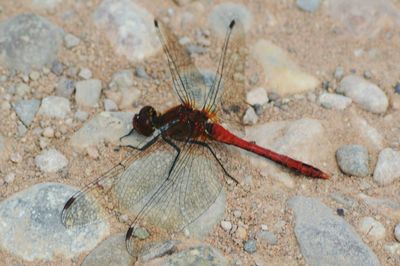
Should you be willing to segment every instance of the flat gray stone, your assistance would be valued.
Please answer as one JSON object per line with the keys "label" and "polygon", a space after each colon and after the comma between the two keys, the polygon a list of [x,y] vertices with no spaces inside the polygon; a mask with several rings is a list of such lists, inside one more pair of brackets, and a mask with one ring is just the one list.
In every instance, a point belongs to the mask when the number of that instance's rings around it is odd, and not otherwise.
{"label": "flat gray stone", "polygon": [[386,148],[380,152],[378,158],[375,169],[373,174],[373,178],[375,182],[382,186],[390,184],[396,180],[400,178],[400,152],[394,150],[390,148]]}
{"label": "flat gray stone", "polygon": [[13,102],[13,107],[18,117],[21,121],[26,127],[29,127],[33,120],[38,110],[40,105],[40,101],[35,99],[32,99],[28,100],[20,100],[14,103]]}
{"label": "flat gray stone", "polygon": [[135,258],[128,253],[126,248],[125,239],[125,234],[117,234],[111,236],[98,245],[91,253],[89,253],[82,263],[82,266],[106,266],[110,265],[117,266],[130,266],[135,262]]}
{"label": "flat gray stone", "polygon": [[28,261],[36,260],[52,260],[57,256],[61,256],[67,258],[72,258],[95,247],[100,240],[108,233],[108,225],[101,221],[85,226],[75,227],[67,229],[62,225],[60,217],[64,205],[68,198],[78,191],[70,186],[54,183],[41,183],[33,186],[10,197],[0,203],[0,246],[12,254]]}
{"label": "flat gray stone", "polygon": [[358,76],[354,75],[349,75],[344,77],[337,88],[337,92],[341,93],[350,98],[362,108],[373,113],[383,113],[387,110],[389,103],[388,99],[385,93],[376,85]]}
{"label": "flat gray stone", "polygon": [[76,90],[75,99],[77,103],[79,106],[90,107],[95,107],[98,103],[100,98],[102,87],[101,81],[96,79],[92,79],[88,80],[84,80],[76,82]]}
{"label": "flat gray stone", "polygon": [[58,51],[62,42],[63,30],[42,17],[34,14],[20,14],[5,21],[0,24],[0,63],[8,68],[18,70],[27,73],[29,73],[32,68],[38,69],[42,69],[44,66],[49,65],[56,59]]}
{"label": "flat gray stone", "polygon": [[35,157],[35,163],[38,168],[43,172],[49,173],[56,172],[60,170],[68,165],[68,161],[66,157],[58,151],[54,149],[50,149],[48,150],[42,151],[40,154]]}
{"label": "flat gray stone", "polygon": [[334,109],[343,110],[352,104],[352,99],[348,97],[342,95],[331,93],[322,93],[319,98],[319,102],[322,107],[329,109]]}
{"label": "flat gray stone", "polygon": [[49,96],[45,98],[44,98],[40,107],[38,114],[52,118],[56,118],[65,119],[70,112],[71,113],[69,100],[63,97],[55,96]]}
{"label": "flat gray stone", "polygon": [[94,13],[93,18],[96,25],[104,30],[107,37],[114,46],[116,53],[125,56],[132,61],[140,61],[154,54],[160,50],[161,46],[156,34],[154,23],[154,17],[143,7],[130,0],[103,0]]}
{"label": "flat gray stone", "polygon": [[347,223],[344,219],[334,214],[331,209],[322,203],[318,199],[299,196],[297,196],[290,199],[288,203],[289,207],[293,209],[295,217],[295,226],[294,231],[302,254],[307,264],[311,266],[316,265],[380,265],[376,256],[372,251],[361,239],[352,226]]}
{"label": "flat gray stone", "polygon": [[369,162],[368,149],[362,145],[351,144],[345,145],[340,147],[336,152],[336,158],[339,166],[342,172],[349,175],[362,177],[368,175],[369,169]]}

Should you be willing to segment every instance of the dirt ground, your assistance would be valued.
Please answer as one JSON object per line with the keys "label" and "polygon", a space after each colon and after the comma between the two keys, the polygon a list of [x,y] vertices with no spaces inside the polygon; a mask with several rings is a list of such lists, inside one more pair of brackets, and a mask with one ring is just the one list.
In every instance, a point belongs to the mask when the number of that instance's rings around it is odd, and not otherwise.
{"label": "dirt ground", "polygon": [[[245,40],[250,46],[260,39],[267,39],[288,52],[291,57],[304,71],[313,75],[321,81],[321,86],[316,89],[316,95],[323,91],[322,81],[330,81],[329,90],[333,91],[338,86],[333,74],[337,66],[343,66],[345,74],[355,73],[361,76],[368,70],[371,74],[371,81],[384,90],[390,100],[390,106],[385,114],[379,115],[362,110],[354,104],[344,111],[327,110],[304,97],[292,97],[286,110],[268,105],[258,123],[309,118],[320,120],[325,128],[329,142],[326,148],[332,151],[331,160],[323,167],[333,175],[329,181],[315,180],[292,174],[295,184],[295,188],[289,188],[273,179],[261,176],[256,168],[245,158],[237,159],[238,151],[232,151],[231,173],[243,181],[246,176],[252,176],[252,184],[248,186],[227,187],[228,203],[225,218],[235,224],[243,224],[248,234],[253,236],[264,223],[278,237],[278,244],[273,246],[258,243],[256,254],[245,253],[241,242],[218,226],[204,241],[223,251],[226,256],[234,261],[240,260],[243,266],[263,262],[267,265],[305,265],[293,231],[294,225],[293,215],[286,205],[289,198],[295,195],[316,197],[335,210],[344,206],[329,197],[332,192],[339,192],[356,200],[360,204],[346,211],[345,220],[356,228],[361,217],[371,216],[382,222],[387,232],[384,240],[375,242],[362,238],[378,257],[382,265],[394,265],[400,263],[399,257],[388,254],[383,248],[385,244],[395,242],[393,228],[400,220],[400,211],[372,207],[361,201],[360,192],[375,198],[389,198],[392,202],[400,203],[400,183],[396,182],[381,188],[373,182],[371,175],[360,178],[347,176],[341,173],[334,160],[336,149],[342,145],[352,143],[362,144],[368,148],[370,155],[370,173],[373,172],[379,150],[365,138],[360,137],[359,133],[351,124],[351,118],[355,115],[362,117],[384,137],[386,147],[400,150],[400,110],[393,107],[393,101],[399,102],[400,95],[395,95],[393,87],[400,79],[400,27],[386,27],[373,37],[355,36],[340,30],[340,24],[329,16],[324,8],[312,13],[304,12],[296,8],[295,1],[272,1],[256,0],[246,2],[246,6],[254,16],[253,25]],[[3,161],[0,171],[1,176],[11,172],[17,174],[13,183],[0,186],[0,201],[35,184],[49,181],[69,184],[78,187],[91,180],[118,161],[120,154],[112,151],[113,145],[98,145],[99,157],[95,160],[85,153],[78,153],[66,144],[73,133],[82,127],[83,123],[76,121],[69,123],[36,117],[24,138],[17,137],[17,118],[15,112],[11,109],[0,114],[0,133],[6,137],[12,153],[22,154],[22,162],[17,164],[7,160]],[[21,13],[32,12],[43,16],[68,32],[80,37],[82,42],[76,49],[69,50],[63,47],[59,54],[59,60],[68,66],[87,67],[93,72],[93,76],[105,84],[109,83],[114,72],[124,69],[134,69],[137,64],[128,61],[123,57],[116,55],[107,39],[93,23],[90,17],[100,0],[79,1],[75,0],[66,0],[52,10],[45,10],[31,6],[28,1],[3,1],[1,5],[0,21]],[[196,30],[208,30],[207,15],[214,6],[223,1],[200,1],[181,7],[170,1],[149,1],[139,0],[140,4],[157,17],[167,17],[167,8],[174,8],[175,14],[168,19],[175,34],[195,39]],[[39,137],[34,129],[52,126],[61,136],[50,139],[51,146],[63,153],[69,160],[67,180],[56,174],[44,174],[35,167],[34,158],[40,152]],[[157,79],[145,80],[137,78],[139,90],[145,91],[136,106],[125,111],[136,112],[142,105],[150,104],[164,110],[177,103],[172,91],[160,91]],[[25,262],[1,250],[0,255],[6,265],[79,265],[86,254],[73,261],[60,258],[51,262]],[[53,75],[47,75],[29,85],[36,91],[33,97],[38,98],[50,95],[58,78]],[[144,66],[148,74],[155,77],[162,77],[166,70],[165,58],[159,54],[138,64]],[[182,26],[179,22],[184,10],[201,10],[188,25]],[[220,48],[212,39],[209,52],[195,59],[199,62],[219,53]],[[127,229],[125,225],[112,218],[111,225],[113,232],[122,232]],[[260,72],[259,66],[247,65],[246,74],[247,79]],[[366,52],[378,49],[378,55],[374,57],[354,55],[359,48]],[[260,76],[256,84],[247,86],[246,91],[259,85],[269,90],[268,82]],[[90,110],[89,119],[105,109],[101,106]],[[72,99],[70,104],[74,113],[78,109]],[[240,219],[233,214],[235,210],[241,210]],[[8,84],[19,81],[20,77],[15,76]],[[395,5],[400,9],[400,1],[394,1]],[[0,69],[4,75],[9,73],[4,69]],[[284,221],[282,228],[276,225]],[[75,15],[65,16],[67,12]]]}

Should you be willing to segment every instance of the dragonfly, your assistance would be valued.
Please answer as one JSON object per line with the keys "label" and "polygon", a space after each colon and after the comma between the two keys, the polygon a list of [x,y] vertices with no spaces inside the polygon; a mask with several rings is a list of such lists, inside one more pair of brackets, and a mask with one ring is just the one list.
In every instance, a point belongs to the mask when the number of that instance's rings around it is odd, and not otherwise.
{"label": "dragonfly", "polygon": [[[99,218],[98,209],[84,207],[93,205],[93,201],[107,201],[105,205],[133,214],[133,219],[125,237],[127,247],[130,252],[135,233],[140,224],[147,221],[156,226],[174,232],[180,231],[197,219],[215,202],[222,189],[224,180],[230,179],[239,183],[227,170],[217,154],[222,150],[221,145],[232,145],[278,163],[303,175],[315,178],[328,179],[329,175],[313,166],[265,148],[237,136],[221,125],[219,117],[225,103],[235,98],[244,87],[243,80],[234,78],[239,74],[244,74],[246,51],[244,43],[244,30],[240,22],[232,20],[229,25],[223,41],[222,52],[218,62],[216,73],[211,80],[206,81],[203,74],[196,67],[192,58],[168,27],[155,20],[154,24],[167,59],[172,81],[172,87],[180,101],[178,105],[161,114],[151,106],[145,106],[132,118],[132,130],[124,138],[134,134],[144,137],[145,141],[139,146],[128,145],[133,151],[114,167],[79,191],[66,202],[62,212],[62,222],[67,227],[86,224]],[[94,199],[89,199],[88,194],[94,195]]]}

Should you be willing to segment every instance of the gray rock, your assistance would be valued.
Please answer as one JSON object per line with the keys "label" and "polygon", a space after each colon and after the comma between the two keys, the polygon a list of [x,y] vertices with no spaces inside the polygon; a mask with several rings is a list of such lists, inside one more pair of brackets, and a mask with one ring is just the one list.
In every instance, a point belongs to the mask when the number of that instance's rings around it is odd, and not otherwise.
{"label": "gray rock", "polygon": [[2,39],[0,43],[0,60],[1,64],[6,65],[8,68],[18,70],[27,73],[33,68],[42,69],[44,66],[49,65],[55,60],[61,43],[62,42],[63,30],[42,17],[32,14],[21,14],[7,20],[0,24],[0,35]]}
{"label": "gray rock", "polygon": [[102,87],[101,81],[96,79],[92,79],[88,80],[85,80],[76,82],[76,90],[75,99],[77,103],[79,106],[88,107],[94,107],[97,105],[100,98]]}
{"label": "gray rock", "polygon": [[121,266],[130,266],[135,262],[135,258],[128,253],[126,248],[125,239],[125,234],[119,234],[111,236],[97,246],[93,251],[88,254],[82,263],[82,266],[106,266],[110,265]]}
{"label": "gray rock", "polygon": [[79,77],[80,77],[86,80],[90,79],[92,77],[92,73],[90,69],[86,68],[81,68],[79,72]]}
{"label": "gray rock", "polygon": [[30,87],[24,83],[18,83],[15,87],[15,91],[17,95],[22,96],[26,95],[30,91]]}
{"label": "gray rock", "polygon": [[72,110],[70,110],[70,105],[69,100],[63,97],[55,96],[49,96],[45,98],[42,101],[38,114],[49,117],[54,118],[59,118],[63,119],[67,117],[68,113]]}
{"label": "gray rock", "polygon": [[339,148],[336,152],[336,159],[341,170],[343,172],[348,175],[357,176],[361,177],[368,175],[369,162],[368,149],[362,145],[351,144],[345,145]]}
{"label": "gray rock", "polygon": [[322,107],[329,109],[334,109],[343,110],[352,104],[352,99],[348,97],[342,95],[331,93],[322,93],[319,98],[319,102]]}
{"label": "gray rock", "polygon": [[394,231],[394,235],[397,241],[400,242],[400,223],[399,223],[397,224],[396,225]]}
{"label": "gray rock", "polygon": [[350,98],[362,108],[368,111],[375,113],[384,113],[388,107],[389,103],[386,95],[379,87],[372,83],[358,76],[354,75],[344,77],[337,89],[337,92],[341,93]]}
{"label": "gray rock", "polygon": [[141,66],[136,66],[135,71],[135,75],[140,78],[147,79],[149,79],[150,78],[146,72],[146,71],[144,67],[140,65]]}
{"label": "gray rock", "polygon": [[74,92],[75,90],[75,81],[71,79],[69,79],[65,77],[61,77],[57,83],[55,92],[57,96],[60,96],[68,99]]}
{"label": "gray rock", "polygon": [[145,8],[129,0],[103,0],[94,13],[93,17],[95,24],[105,30],[106,36],[114,46],[117,53],[126,57],[132,61],[140,61],[147,57],[156,53],[161,47],[159,40],[158,40],[154,26],[153,17]]}
{"label": "gray rock", "polygon": [[168,257],[166,261],[161,264],[164,266],[191,265],[214,265],[223,266],[228,265],[227,259],[222,255],[220,251],[210,246],[200,245],[201,246],[194,247],[175,253]]}
{"label": "gray rock", "polygon": [[373,174],[373,178],[375,182],[382,186],[388,185],[389,184],[400,178],[400,152],[394,150],[390,148],[384,148],[379,154],[377,163]]}
{"label": "gray rock", "polygon": [[114,73],[112,77],[112,79],[109,85],[110,88],[115,89],[129,88],[134,85],[134,81],[132,71],[130,70],[121,70],[119,71]]}
{"label": "gray rock", "polygon": [[35,163],[38,168],[43,172],[49,173],[56,172],[60,170],[68,165],[68,161],[66,157],[58,151],[54,149],[50,149],[50,150],[43,151],[38,155],[35,158]]}
{"label": "gray rock", "polygon": [[40,101],[35,99],[30,99],[32,100],[20,100],[14,103],[13,102],[13,107],[17,115],[23,124],[27,127],[29,127],[33,120],[38,110],[40,105]]}
{"label": "gray rock", "polygon": [[246,241],[244,245],[244,250],[248,253],[255,253],[257,249],[256,248],[256,240],[252,239],[251,239],[247,241]]}
{"label": "gray rock", "polygon": [[327,206],[323,204],[317,199],[298,196],[290,199],[288,203],[289,207],[294,210],[295,218],[295,234],[300,246],[301,252],[308,266],[310,265],[380,265],[376,256],[368,246],[364,244],[361,239],[350,225],[342,218],[334,214]]}
{"label": "gray rock", "polygon": [[252,107],[248,107],[243,117],[243,123],[246,125],[253,125],[257,123],[258,119],[258,117],[255,111]]}
{"label": "gray rock", "polygon": [[51,72],[57,76],[61,76],[64,70],[64,66],[60,61],[56,60],[52,63],[51,68]]}
{"label": "gray rock", "polygon": [[110,99],[105,99],[104,102],[104,107],[105,111],[117,111],[118,109],[118,108],[115,102]]}
{"label": "gray rock", "polygon": [[344,68],[339,66],[339,67],[336,68],[334,74],[335,79],[340,80],[343,78],[344,74]]}
{"label": "gray rock", "polygon": [[2,248],[14,255],[29,261],[36,260],[51,260],[58,256],[62,256],[66,258],[72,258],[95,247],[100,240],[108,233],[108,225],[101,221],[95,224],[67,229],[62,225],[60,217],[62,208],[69,197],[74,194],[77,190],[65,185],[53,183],[41,183],[18,193],[5,200],[0,203],[0,243]]}
{"label": "gray rock", "polygon": [[233,19],[234,19],[242,24],[245,31],[249,31],[252,25],[253,17],[251,13],[244,5],[232,3],[224,3],[216,6],[214,8],[211,12],[208,19],[210,26],[210,28],[214,30],[219,36],[223,37],[226,33],[229,25]]}
{"label": "gray rock", "polygon": [[259,87],[249,91],[246,95],[246,101],[251,105],[263,105],[267,103],[269,101],[267,93],[265,89],[261,87]]}
{"label": "gray rock", "polygon": [[70,49],[77,46],[78,44],[79,46],[80,41],[81,40],[77,37],[69,33],[64,36],[64,43],[66,48]]}
{"label": "gray rock", "polygon": [[144,247],[141,251],[138,257],[139,261],[144,263],[154,259],[157,258],[161,257],[167,254],[173,253],[176,249],[176,244],[177,246],[180,242],[181,241],[173,240],[169,240],[159,243],[151,243],[151,244]]}
{"label": "gray rock", "polygon": [[297,0],[296,3],[297,7],[298,7],[302,10],[310,12],[312,12],[316,11],[319,7],[321,3],[321,0]]}
{"label": "gray rock", "polygon": [[270,245],[276,245],[277,243],[277,239],[275,235],[271,232],[267,231],[259,231],[256,236],[258,238],[256,239],[266,243]]}
{"label": "gray rock", "polygon": [[365,217],[361,219],[359,226],[359,231],[363,233],[367,237],[373,241],[377,241],[383,239],[385,236],[386,231],[384,226],[380,222],[376,220],[372,217]]}

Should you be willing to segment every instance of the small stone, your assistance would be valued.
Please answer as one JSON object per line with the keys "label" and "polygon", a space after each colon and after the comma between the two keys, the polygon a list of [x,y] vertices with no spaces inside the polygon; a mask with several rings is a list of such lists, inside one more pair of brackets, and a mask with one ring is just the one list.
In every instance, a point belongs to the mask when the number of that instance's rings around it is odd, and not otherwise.
{"label": "small stone", "polygon": [[389,184],[400,178],[400,152],[394,150],[390,148],[386,148],[380,152],[378,158],[373,175],[373,178],[375,182],[382,186],[388,185]]}
{"label": "small stone", "polygon": [[399,256],[400,254],[400,243],[390,243],[392,244],[387,244],[384,246],[384,250],[390,254],[392,255],[396,255]]}
{"label": "small stone", "polygon": [[79,110],[77,110],[77,112],[75,114],[75,118],[80,121],[82,122],[86,120],[88,120],[86,119],[90,116],[89,115],[87,112]]}
{"label": "small stone", "polygon": [[296,3],[298,8],[305,11],[312,12],[316,11],[319,7],[321,3],[321,0],[297,0]]}
{"label": "small stone", "polygon": [[342,172],[349,175],[362,177],[368,175],[369,161],[368,151],[366,147],[359,145],[352,144],[348,145],[345,145],[339,148],[336,152],[336,159],[340,168]]}
{"label": "small stone", "polygon": [[236,237],[242,240],[245,240],[247,237],[247,233],[246,229],[240,226],[239,226],[236,231],[235,233]]}
{"label": "small stone", "polygon": [[134,81],[132,71],[130,70],[120,70],[122,71],[115,72],[112,77],[112,79],[109,85],[110,88],[114,89],[129,88],[134,85]]}
{"label": "small stone", "polygon": [[366,79],[371,79],[372,77],[372,73],[371,72],[367,70],[367,72],[366,70],[363,74],[363,77]]}
{"label": "small stone", "polygon": [[261,230],[266,231],[268,230],[268,226],[265,224],[261,224]]}
{"label": "small stone", "polygon": [[64,65],[60,62],[57,60],[53,62],[51,66],[51,72],[57,76],[61,76],[64,70]]}
{"label": "small stone", "polygon": [[31,80],[35,81],[39,79],[40,77],[40,73],[36,71],[32,71],[29,76]]}
{"label": "small stone", "polygon": [[86,80],[90,79],[92,77],[92,73],[90,69],[86,68],[81,68],[79,73],[79,77],[80,77]]}
{"label": "small stone", "polygon": [[35,163],[38,168],[43,172],[49,173],[56,172],[60,170],[68,165],[68,161],[65,156],[58,151],[54,149],[49,149],[49,150],[41,152],[40,154],[35,157]]}
{"label": "small stone", "polygon": [[395,226],[394,233],[396,240],[400,242],[400,223]]}
{"label": "small stone", "polygon": [[224,230],[228,232],[232,229],[232,225],[231,222],[227,221],[221,221],[221,226]]}
{"label": "small stone", "polygon": [[240,210],[235,210],[233,213],[236,218],[240,218],[242,214]]}
{"label": "small stone", "polygon": [[7,184],[11,184],[15,179],[15,173],[11,173],[7,174],[4,178],[4,180]]}
{"label": "small stone", "polygon": [[54,118],[58,118],[65,119],[70,111],[70,105],[69,100],[63,97],[55,96],[48,96],[42,100],[42,103],[39,110],[38,114],[49,117]]}
{"label": "small stone", "polygon": [[92,79],[88,80],[78,81],[76,84],[76,90],[75,99],[77,103],[79,106],[90,107],[94,107],[97,105],[100,98],[102,88],[101,81],[96,79]]}
{"label": "small stone", "polygon": [[395,93],[400,94],[400,82],[398,82],[394,87],[394,89]]}
{"label": "small stone", "polygon": [[119,216],[118,219],[120,222],[125,223],[129,221],[129,216],[127,214],[123,214]]}
{"label": "small stone", "polygon": [[22,160],[22,156],[18,153],[12,153],[10,156],[10,160],[14,163],[20,163]]}
{"label": "small stone", "polygon": [[257,123],[258,119],[258,117],[255,111],[252,107],[249,107],[246,111],[244,116],[243,117],[243,123],[246,125],[253,125]]}
{"label": "small stone", "polygon": [[137,227],[133,232],[133,236],[141,240],[147,239],[150,235],[146,229],[142,227]]}
{"label": "small stone", "polygon": [[48,139],[44,138],[40,138],[39,141],[39,146],[42,150],[46,148],[49,144],[49,143]]}
{"label": "small stone", "polygon": [[32,100],[20,100],[14,103],[13,107],[18,117],[24,125],[28,127],[32,123],[35,116],[38,110],[40,105],[40,101],[35,99],[30,99]]}
{"label": "small stone", "polygon": [[117,111],[118,109],[118,108],[115,102],[110,99],[105,99],[104,102],[104,107],[105,111]]}
{"label": "small stone", "polygon": [[383,239],[385,236],[385,229],[383,225],[372,217],[364,217],[360,222],[359,226],[359,230],[364,234],[370,239],[376,241]]}
{"label": "small stone", "polygon": [[339,66],[339,67],[336,68],[334,74],[335,79],[337,80],[341,80],[343,78],[344,74],[344,68]]}
{"label": "small stone", "polygon": [[256,240],[252,239],[247,241],[246,241],[244,245],[244,250],[249,253],[251,254],[256,252]]}
{"label": "small stone", "polygon": [[254,89],[247,93],[246,97],[246,101],[251,105],[260,104],[258,105],[263,105],[267,103],[269,101],[268,96],[265,89],[261,87],[257,87],[259,88]]}
{"label": "small stone", "polygon": [[194,44],[188,44],[186,47],[187,52],[192,56],[195,55],[200,55],[204,54],[208,52],[208,48]]}
{"label": "small stone", "polygon": [[256,236],[257,236],[257,240],[260,240],[265,242],[270,245],[276,245],[277,243],[277,239],[275,235],[271,232],[264,230],[263,231],[259,231]]}
{"label": "small stone", "polygon": [[52,127],[46,127],[43,131],[43,133],[42,133],[44,137],[51,138],[55,137],[54,136],[55,131],[54,130]]}
{"label": "small stone", "polygon": [[63,77],[61,77],[57,83],[55,92],[57,96],[68,98],[72,95],[75,90],[75,82],[74,80]]}
{"label": "small stone", "polygon": [[348,97],[342,95],[331,93],[322,93],[319,98],[319,102],[322,107],[329,109],[334,109],[343,110],[352,104],[352,99]]}
{"label": "small stone", "polygon": [[77,76],[79,69],[76,67],[69,67],[66,71],[66,76],[70,78],[75,78]]}
{"label": "small stone", "polygon": [[143,66],[136,66],[135,71],[135,75],[140,78],[147,79],[149,79],[149,77],[145,70]]}
{"label": "small stone", "polygon": [[69,33],[64,36],[64,43],[66,48],[70,49],[78,45],[79,45],[80,41],[81,40],[77,37]]}

